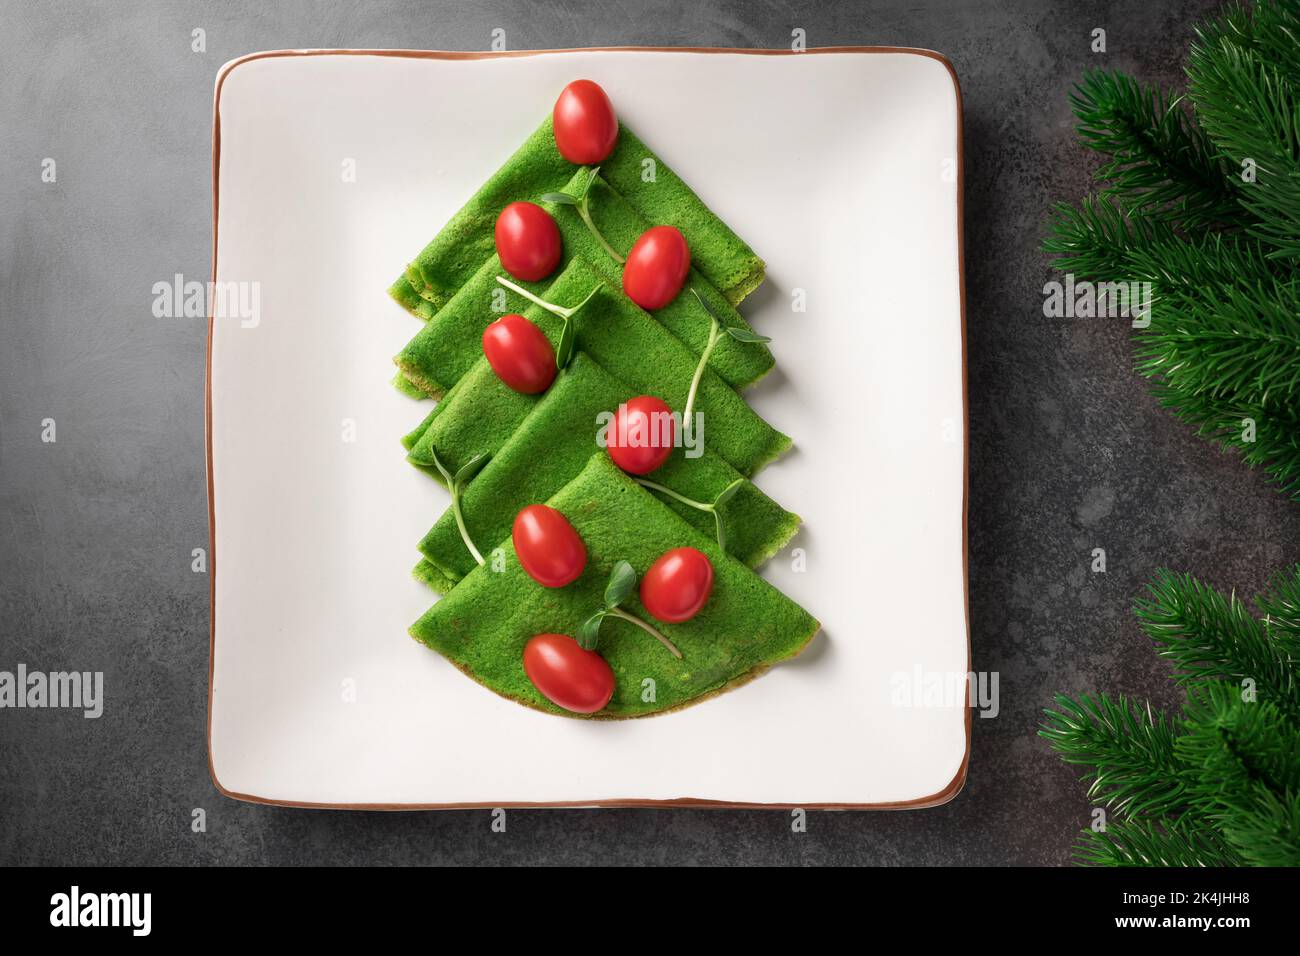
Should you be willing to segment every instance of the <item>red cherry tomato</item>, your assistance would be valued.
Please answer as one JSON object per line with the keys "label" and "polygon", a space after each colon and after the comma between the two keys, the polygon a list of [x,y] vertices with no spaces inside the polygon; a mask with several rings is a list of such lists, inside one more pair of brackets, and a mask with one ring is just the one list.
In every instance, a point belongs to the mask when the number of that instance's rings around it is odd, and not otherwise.
{"label": "red cherry tomato", "polygon": [[553,126],[556,145],[560,153],[571,162],[581,165],[602,163],[612,152],[618,137],[618,122],[610,100],[601,87],[593,81],[581,79],[569,83],[561,93],[553,108]]}
{"label": "red cherry tomato", "polygon": [[597,652],[583,649],[574,638],[562,634],[547,633],[533,636],[524,647],[523,666],[529,679],[541,694],[556,705],[572,712],[588,714],[602,710],[610,700],[615,688],[615,677],[609,664]]}
{"label": "red cherry tomato", "polygon": [[503,266],[513,277],[526,281],[536,281],[547,277],[557,268],[561,257],[562,245],[559,230],[555,221],[545,209],[532,202],[512,202],[502,210],[497,219],[494,231],[496,250]]}
{"label": "red cherry tomato", "polygon": [[543,586],[553,588],[565,586],[577,578],[585,568],[587,554],[584,542],[563,514],[548,506],[539,504],[526,506],[517,515],[512,527],[512,541],[521,565],[527,574]]}
{"label": "red cherry tomato", "polygon": [[489,325],[483,333],[482,342],[485,357],[495,373],[512,390],[526,394],[540,393],[549,387],[557,372],[555,351],[541,329],[522,315],[506,314]]}
{"label": "red cherry tomato", "polygon": [[620,405],[606,437],[606,448],[615,464],[623,470],[633,475],[645,475],[661,467],[671,455],[674,446],[676,424],[668,405],[657,397],[642,394]]}
{"label": "red cherry tomato", "polygon": [[690,252],[682,232],[671,226],[655,226],[643,233],[632,247],[624,264],[622,281],[624,290],[631,299],[644,309],[653,310],[661,308],[673,300],[681,290],[690,269]]}
{"label": "red cherry tomato", "polygon": [[652,616],[663,622],[676,623],[687,621],[696,615],[708,600],[713,586],[714,570],[707,556],[695,548],[681,547],[666,552],[655,561],[643,576],[640,586],[640,601]]}

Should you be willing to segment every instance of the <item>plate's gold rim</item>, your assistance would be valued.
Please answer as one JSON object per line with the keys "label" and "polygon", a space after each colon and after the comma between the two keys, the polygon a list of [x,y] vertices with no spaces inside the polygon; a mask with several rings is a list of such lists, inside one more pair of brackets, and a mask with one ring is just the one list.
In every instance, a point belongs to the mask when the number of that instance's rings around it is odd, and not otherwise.
{"label": "plate's gold rim", "polygon": [[[967,394],[966,306],[963,205],[964,167],[962,131],[963,105],[959,79],[949,59],[937,52],[920,48],[873,46],[820,47],[800,52],[786,49],[753,49],[714,47],[615,46],[607,47],[506,51],[433,51],[361,49],[293,49],[253,52],[225,63],[216,76],[213,104],[212,147],[212,281],[216,282],[219,196],[221,91],[225,80],[239,66],[265,58],[348,55],[453,60],[524,57],[561,53],[604,52],[657,52],[775,56],[797,56],[839,54],[910,54],[932,58],[944,66],[952,79],[956,101],[957,131],[957,236],[961,331],[963,443],[962,554],[964,604],[967,642],[967,672],[971,667],[968,528],[969,486],[969,404]],[[907,801],[859,804],[845,803],[753,803],[683,797],[671,799],[621,798],[544,802],[396,803],[335,803],[283,800],[236,792],[225,787],[218,778],[212,760],[212,686],[215,656],[215,578],[216,574],[214,492],[212,461],[212,364],[213,316],[209,313],[205,378],[205,435],[209,533],[209,586],[210,608],[208,686],[206,737],[209,774],[216,789],[227,798],[266,805],[318,809],[386,810],[574,808],[579,807],[624,808],[674,807],[689,808],[849,810],[890,810],[927,808],[946,804],[958,794],[966,782],[971,752],[971,702],[968,695],[964,721],[966,741],[962,760],[952,780],[937,793]]]}

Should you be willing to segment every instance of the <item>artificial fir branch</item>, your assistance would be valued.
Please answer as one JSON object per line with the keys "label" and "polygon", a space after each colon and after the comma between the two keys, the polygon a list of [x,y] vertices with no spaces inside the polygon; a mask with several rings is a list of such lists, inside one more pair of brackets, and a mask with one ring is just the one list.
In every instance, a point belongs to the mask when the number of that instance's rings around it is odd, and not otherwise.
{"label": "artificial fir branch", "polygon": [[1148,595],[1135,601],[1134,612],[1146,634],[1155,642],[1159,654],[1174,663],[1176,681],[1193,686],[1203,686],[1211,682],[1253,680],[1260,698],[1269,700],[1300,722],[1300,687],[1296,686],[1295,664],[1283,657],[1262,626],[1235,593],[1227,598],[1188,575],[1161,569],[1147,588]]}
{"label": "artificial fir branch", "polygon": [[1163,290],[1191,288],[1210,283],[1230,283],[1243,288],[1249,288],[1262,284],[1286,283],[1295,279],[1294,273],[1271,262],[1257,240],[1214,232],[1204,232],[1181,238],[1168,229],[1157,226],[1149,240],[1133,246],[1128,252],[1128,261],[1141,277],[1154,282]]}
{"label": "artificial fir branch", "polygon": [[1216,682],[1190,693],[1185,711],[1187,732],[1176,741],[1176,749],[1211,785],[1201,798],[1201,810],[1224,839],[1246,862],[1256,865],[1300,865],[1300,737],[1295,724],[1267,699],[1243,702],[1239,686]]}
{"label": "artificial fir branch", "polygon": [[1300,792],[1279,795],[1255,786],[1249,797],[1234,800],[1232,807],[1220,814],[1219,826],[1227,839],[1248,865],[1300,867]]}
{"label": "artificial fir branch", "polygon": [[1083,142],[1108,157],[1099,174],[1112,185],[1076,206],[1057,204],[1046,247],[1062,270],[1099,283],[1152,282],[1149,325],[1134,327],[1136,369],[1150,379],[1156,399],[1208,439],[1239,451],[1245,464],[1262,468],[1288,494],[1300,501],[1300,34],[1300,0],[1263,0],[1248,11],[1237,6],[1200,28],[1189,58],[1189,97],[1194,104],[1194,123],[1172,97],[1116,73],[1086,74],[1072,98]]}
{"label": "artificial fir branch", "polygon": [[1067,203],[1054,204],[1050,231],[1043,245],[1044,250],[1057,256],[1054,264],[1060,271],[1075,273],[1084,278],[1104,277],[1142,279],[1151,278],[1133,273],[1130,258],[1136,251],[1160,242],[1167,246],[1179,241],[1170,229],[1159,235],[1155,225],[1145,220],[1129,220],[1117,204],[1109,198],[1088,196],[1076,207]]}
{"label": "artificial fir branch", "polygon": [[1084,777],[1090,780],[1088,796],[1126,813],[1181,816],[1190,809],[1182,776],[1186,770],[1174,750],[1175,731],[1165,716],[1121,697],[1115,701],[1105,695],[1081,695],[1077,701],[1058,694],[1056,711],[1049,711],[1041,735],[1050,741],[1065,762],[1092,768]]}
{"label": "artificial fir branch", "polygon": [[1272,256],[1300,259],[1300,75],[1294,68],[1300,36],[1295,2],[1260,2],[1251,15],[1238,11],[1231,21],[1215,21],[1199,29],[1189,57],[1189,93],[1200,124],[1238,173],[1249,166],[1254,168],[1254,182],[1235,177],[1240,202],[1254,216],[1246,230],[1273,246]]}
{"label": "artificial fir branch", "polygon": [[1144,821],[1121,821],[1110,822],[1104,831],[1085,831],[1075,849],[1075,860],[1086,865],[1128,867],[1215,867],[1240,865],[1242,860],[1213,835],[1200,831],[1186,831],[1175,828],[1165,829]]}
{"label": "artificial fir branch", "polygon": [[1180,714],[1167,718],[1120,696],[1058,697],[1040,732],[1069,764],[1085,767],[1090,797],[1106,804],[1113,814],[1098,831],[1084,831],[1075,853],[1080,862],[1098,865],[1300,865],[1300,692],[1297,688],[1297,623],[1300,616],[1300,568],[1299,564],[1276,576],[1256,604],[1266,618],[1258,621],[1235,596],[1226,598],[1189,576],[1161,570],[1134,609],[1162,655],[1171,659],[1188,694]]}
{"label": "artificial fir branch", "polygon": [[1222,42],[1229,42],[1257,51],[1266,62],[1273,62],[1285,76],[1300,78],[1300,4],[1293,0],[1284,2],[1268,2],[1249,7],[1236,2],[1226,5],[1214,19],[1198,26],[1195,32],[1204,44],[1212,45]]}
{"label": "artificial fir branch", "polygon": [[1208,684],[1189,693],[1184,709],[1185,729],[1173,745],[1180,759],[1208,776],[1225,792],[1249,787],[1256,782],[1272,793],[1300,792],[1300,734],[1295,732],[1296,726],[1261,690],[1249,706],[1242,706],[1242,687],[1223,681]]}
{"label": "artificial fir branch", "polygon": [[1300,421],[1294,408],[1279,412],[1231,399],[1220,399],[1204,394],[1191,393],[1159,381],[1153,389],[1157,401],[1194,427],[1198,436],[1239,451],[1244,463],[1265,469],[1271,479],[1296,500],[1300,500]]}
{"label": "artificial fir branch", "polygon": [[1202,231],[1186,238],[1164,221],[1141,218],[1130,219],[1113,199],[1089,195],[1076,207],[1064,202],[1056,204],[1050,232],[1044,243],[1044,250],[1056,255],[1056,267],[1086,277],[1141,280],[1156,282],[1161,289],[1224,281],[1246,286],[1256,282],[1276,282],[1288,278],[1289,273],[1268,260],[1258,241]]}
{"label": "artificial fir branch", "polygon": [[1289,574],[1284,572],[1276,575],[1270,582],[1268,590],[1256,598],[1256,605],[1263,617],[1264,625],[1270,637],[1290,660],[1300,660],[1300,572]]}
{"label": "artificial fir branch", "polygon": [[1154,87],[1146,87],[1124,74],[1094,69],[1085,75],[1069,98],[1079,122],[1078,133],[1088,146],[1109,158],[1097,171],[1097,179],[1111,182],[1105,193],[1116,197],[1130,214],[1175,221],[1187,229],[1232,222],[1241,212],[1225,163],[1205,135],[1174,98]]}
{"label": "artificial fir branch", "polygon": [[1142,375],[1156,377],[1185,393],[1231,399],[1269,409],[1286,410],[1300,407],[1300,296],[1300,285],[1260,282],[1250,288],[1233,283],[1210,282],[1194,287],[1166,285],[1152,304],[1150,325],[1135,335],[1135,366]]}
{"label": "artificial fir branch", "polygon": [[1119,276],[1156,285],[1149,326],[1136,332],[1136,369],[1146,376],[1160,376],[1176,389],[1276,408],[1295,408],[1300,396],[1300,279],[1283,277],[1253,240],[1235,241],[1213,232],[1185,241],[1167,225],[1157,221],[1128,219],[1113,202],[1089,197],[1077,207],[1058,205],[1055,228],[1045,247],[1059,256],[1058,266],[1088,276]]}
{"label": "artificial fir branch", "polygon": [[[1059,267],[1086,276],[1117,276],[1154,283],[1149,326],[1134,330],[1136,370],[1154,379],[1157,397],[1205,435],[1244,452],[1248,463],[1268,465],[1272,477],[1293,494],[1300,494],[1300,451],[1288,426],[1300,402],[1300,280],[1283,278],[1282,270],[1267,260],[1255,240],[1237,241],[1213,232],[1183,240],[1167,224],[1145,220],[1129,221],[1113,202],[1089,197],[1077,207],[1058,205],[1055,226],[1045,248],[1058,254]],[[1242,433],[1247,419],[1257,423],[1256,434]]]}

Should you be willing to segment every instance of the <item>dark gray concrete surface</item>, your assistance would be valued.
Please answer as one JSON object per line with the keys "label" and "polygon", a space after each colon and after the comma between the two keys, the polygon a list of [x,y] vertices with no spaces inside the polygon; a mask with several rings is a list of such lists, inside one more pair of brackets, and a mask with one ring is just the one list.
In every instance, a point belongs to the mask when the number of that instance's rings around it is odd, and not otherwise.
{"label": "dark gray concrete surface", "polygon": [[[991,2],[749,3],[727,0],[666,4],[546,2],[38,3],[0,3],[0,577],[0,668],[104,670],[109,704],[99,721],[65,711],[0,710],[0,863],[628,863],[1061,864],[1090,810],[1079,783],[1034,734],[1041,710],[1058,690],[1110,689],[1172,702],[1176,695],[1127,607],[1157,565],[1187,569],[1222,587],[1251,592],[1297,551],[1300,509],[1159,409],[1132,370],[1122,321],[1044,319],[1041,287],[1053,273],[1039,248],[1048,203],[1085,193],[1094,163],[1073,139],[1065,93],[1080,71],[1100,63],[1177,84],[1192,21],[1213,2]],[[975,722],[970,782],[952,804],[923,812],[812,814],[807,833],[794,835],[784,812],[618,810],[512,812],[506,835],[492,834],[486,811],[396,814],[287,810],[240,804],[217,795],[208,777],[204,737],[208,635],[208,578],[190,571],[190,549],[207,545],[203,421],[204,322],[153,318],[151,285],[176,273],[206,277],[210,260],[210,113],[214,73],[225,60],[258,49],[314,46],[485,49],[498,25],[513,49],[625,44],[781,47],[800,26],[812,45],[885,44],[934,48],[951,58],[964,88],[971,457],[970,584],[975,667],[1001,672],[1001,716]],[[1089,51],[1092,28],[1106,28],[1109,53]],[[1107,549],[1107,574],[1089,572],[1092,548]],[[57,183],[41,182],[42,158],[57,159]],[[191,833],[192,809],[206,809],[207,833]],[[57,420],[57,443],[39,440],[44,418]],[[206,30],[207,52],[190,52],[193,28]]]}

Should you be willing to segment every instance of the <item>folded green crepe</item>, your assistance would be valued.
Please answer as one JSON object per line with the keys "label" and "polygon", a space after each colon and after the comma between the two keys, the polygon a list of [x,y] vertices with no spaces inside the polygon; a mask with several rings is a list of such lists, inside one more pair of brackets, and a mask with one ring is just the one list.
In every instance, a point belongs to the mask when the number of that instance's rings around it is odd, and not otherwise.
{"label": "folded green crepe", "polygon": [[[426,324],[395,359],[404,374],[422,390],[436,396],[452,386],[480,353],[483,329],[503,311],[523,312],[529,301],[496,282],[498,275],[510,279],[493,252],[437,315],[437,320]],[[710,318],[688,290],[693,287],[726,324],[749,330],[748,322],[694,269],[681,293],[670,303],[653,313],[655,320],[699,355],[705,350],[710,332]],[[560,228],[564,246],[562,263],[582,258],[608,280],[611,286],[621,290],[621,268],[601,247],[571,206],[544,204],[552,211]],[[766,345],[740,342],[724,335],[710,356],[709,367],[737,389],[753,383],[771,370],[775,361]],[[629,248],[646,225],[608,186],[598,180],[592,187],[593,218],[615,246]],[[516,282],[520,286],[556,305],[576,305],[581,297],[567,302],[550,296],[542,282]],[[577,177],[585,183],[586,174],[580,171]]]}
{"label": "folded green crepe", "polygon": [[[684,408],[699,359],[617,289],[611,288],[586,260],[575,258],[546,292],[556,301],[580,302],[594,288],[595,294],[574,318],[577,347],[585,351],[612,375],[644,394],[656,395],[680,413]],[[436,450],[445,467],[454,471],[476,453],[493,453],[515,430],[539,397],[515,394],[495,377],[478,347],[479,354],[455,388],[445,396],[420,439],[410,448],[413,462],[431,464],[430,449]],[[747,477],[788,449],[791,440],[769,425],[731,388],[707,367],[699,381],[695,411],[704,415],[704,444]],[[558,343],[563,321],[545,310],[532,306],[523,313],[546,333],[553,345]],[[425,329],[442,328],[442,318]],[[737,342],[742,348],[758,347]]]}
{"label": "folded green crepe", "polygon": [[[681,708],[754,679],[773,664],[799,654],[819,629],[818,621],[736,559],[719,551],[716,544],[617,469],[602,451],[547,503],[563,513],[581,536],[589,553],[587,567],[575,583],[551,590],[534,582],[520,567],[508,537],[502,542],[504,570],[478,566],[410,628],[413,637],[440,653],[469,676],[500,695],[542,711],[576,717],[551,703],[533,687],[522,667],[523,647],[538,633],[576,634],[581,623],[600,607],[609,574],[616,561],[628,560],[640,576],[664,551],[685,545],[699,549],[710,558],[715,575],[711,597],[697,616],[682,624],[655,623],[683,654],[679,661],[647,633],[624,621],[608,617],[602,625],[598,650],[615,673],[616,688],[607,708],[591,716],[600,719],[640,717]],[[623,606],[627,611],[652,621],[634,594]]]}
{"label": "folded green crepe", "polygon": [[[578,168],[561,156],[555,146],[550,116],[479,190],[426,247],[389,290],[396,300],[425,320],[442,308],[494,250],[493,230],[499,211],[512,201],[535,200],[547,191],[559,191]],[[719,219],[679,177],[622,124],[616,149],[601,166],[603,177],[617,189],[646,222],[676,226],[686,238],[696,267],[734,305],[760,285],[765,270],[762,260]]]}
{"label": "folded green crepe", "polygon": [[415,292],[405,278],[400,278],[388,288],[389,295],[411,313],[423,321],[427,321],[435,315],[437,310],[434,304],[424,299]]}
{"label": "folded green crepe", "polygon": [[401,440],[408,451],[407,461],[426,470],[442,484],[446,482],[433,466],[433,453],[437,453],[444,467],[454,473],[474,457],[493,454],[523,420],[540,399],[541,395],[527,395],[513,391],[501,382],[484,358],[454,386],[415,429]]}
{"label": "folded green crepe", "polygon": [[[462,492],[461,512],[472,541],[481,547],[509,536],[515,515],[526,505],[544,502],[582,470],[597,446],[598,417],[637,394],[580,351],[526,418]],[[687,457],[685,449],[675,449],[666,464],[645,478],[692,500],[709,504],[734,481],[743,482],[721,509],[727,532],[727,550],[748,566],[757,566],[777,552],[794,535],[801,519],[781,507],[707,448],[698,458]],[[420,543],[422,555],[450,579],[461,579],[477,565],[462,538],[453,512],[447,510]],[[714,516],[657,491],[665,503],[703,533],[716,537]]]}
{"label": "folded green crepe", "polygon": [[393,386],[400,392],[408,397],[416,399],[423,399],[428,397],[425,392],[412,382],[399,370],[392,380]]}
{"label": "folded green crepe", "polygon": [[426,415],[421,421],[419,425],[401,438],[401,442],[404,448],[409,452],[413,449],[438,413],[438,410],[442,403],[437,403]]}
{"label": "folded green crepe", "polygon": [[421,558],[412,571],[414,577],[426,585],[436,594],[443,595],[448,593],[459,583],[457,579],[452,579],[425,558]]}

